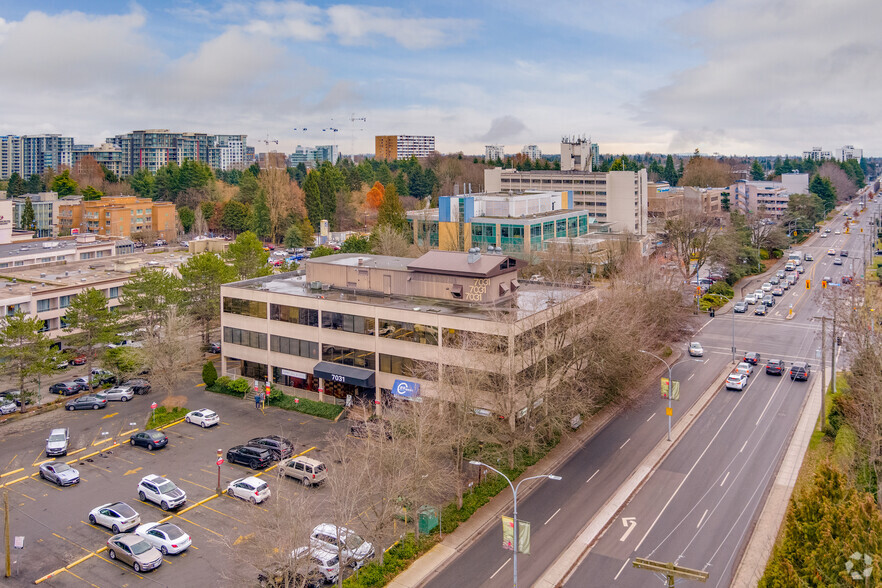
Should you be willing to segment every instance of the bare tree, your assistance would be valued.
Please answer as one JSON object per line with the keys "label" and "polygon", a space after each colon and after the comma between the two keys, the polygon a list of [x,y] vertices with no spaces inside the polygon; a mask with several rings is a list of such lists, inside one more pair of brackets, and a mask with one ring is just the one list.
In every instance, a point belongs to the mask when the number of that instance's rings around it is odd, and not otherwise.
{"label": "bare tree", "polygon": [[191,336],[197,329],[193,320],[173,306],[161,322],[161,328],[154,331],[143,343],[143,360],[151,371],[151,380],[160,389],[165,391],[169,400],[178,388],[185,375],[184,371],[198,360],[198,347],[194,345]]}
{"label": "bare tree", "polygon": [[854,183],[840,166],[834,162],[827,161],[821,165],[818,170],[818,174],[829,179],[832,185],[835,190],[837,199],[841,201],[846,201],[854,198],[857,188]]}
{"label": "bare tree", "polygon": [[681,272],[686,281],[696,276],[698,272],[708,261],[714,239],[720,230],[713,218],[707,215],[695,212],[685,211],[679,218],[666,221],[664,239],[667,245],[672,248],[679,262]]}
{"label": "bare tree", "polygon": [[709,158],[696,155],[690,159],[686,164],[682,178],[679,180],[678,185],[683,186],[708,187],[723,187],[730,186],[734,181],[734,177],[730,166],[726,163]]}
{"label": "bare tree", "polygon": [[400,257],[407,256],[411,250],[411,246],[408,240],[404,235],[394,228],[388,225],[383,225],[375,228],[372,238],[374,254],[382,255],[395,256]]}

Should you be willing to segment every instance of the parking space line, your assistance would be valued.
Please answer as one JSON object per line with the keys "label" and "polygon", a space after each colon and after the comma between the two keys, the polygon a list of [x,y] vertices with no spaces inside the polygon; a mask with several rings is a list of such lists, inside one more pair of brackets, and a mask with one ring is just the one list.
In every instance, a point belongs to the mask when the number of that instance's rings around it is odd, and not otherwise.
{"label": "parking space line", "polygon": [[86,450],[89,447],[84,447],[73,451],[69,451],[67,454],[67,456],[75,455],[76,454]]}
{"label": "parking space line", "polygon": [[122,564],[108,558],[105,558],[101,556],[96,554],[96,558],[97,557],[102,560],[113,565],[119,569],[132,573],[140,579],[144,579],[145,577],[136,572],[131,568],[127,566],[123,566]]}
{"label": "parking space line", "polygon": [[123,437],[129,435],[134,432],[140,430],[137,428],[135,428],[124,432],[120,432],[118,435],[119,437]]}
{"label": "parking space line", "polygon": [[219,537],[223,538],[223,535],[204,526],[194,522],[186,518],[176,514],[177,517],[186,522],[216,535]]}
{"label": "parking space line", "polygon": [[193,504],[187,507],[176,513],[178,516],[195,508],[202,505],[207,502],[218,497],[217,493],[212,495]]}
{"label": "parking space line", "polygon": [[164,430],[171,427],[181,423],[184,422],[184,418],[180,419],[172,422],[166,425],[157,428],[157,430]]}
{"label": "parking space line", "polygon": [[5,482],[4,484],[0,485],[0,487],[6,487],[16,483],[24,480],[29,479],[37,475],[36,473],[30,475],[24,476],[11,481]]}
{"label": "parking space line", "polygon": [[248,524],[244,521],[233,516],[218,510],[212,508],[208,506],[202,505],[205,508],[212,511],[227,517],[243,524]]}
{"label": "parking space line", "polygon": [[88,581],[69,570],[65,568],[62,571],[66,572],[71,575],[94,588],[100,588],[99,586],[93,583]]}
{"label": "parking space line", "polygon": [[36,499],[33,498],[23,493],[19,492],[19,494],[20,494],[26,498],[31,499],[31,500],[36,502]]}
{"label": "parking space line", "polygon": [[[6,467],[9,468],[7,467],[11,466],[18,456],[18,453],[11,458]],[[9,474],[2,474],[4,476]],[[12,473],[14,472],[10,472],[8,473]]]}
{"label": "parking space line", "polygon": [[78,461],[87,459],[88,458],[99,454],[110,449],[117,447],[121,444],[115,442],[114,444],[102,450],[99,450],[87,455],[79,457],[79,458],[65,462],[69,465]]}
{"label": "parking space line", "polygon": [[214,488],[210,488],[192,481],[185,478],[178,478],[182,481],[184,481],[202,488],[214,493],[216,489]]}
{"label": "parking space line", "polygon": [[10,475],[20,472],[24,470],[24,468],[23,467],[0,474],[0,478]]}
{"label": "parking space line", "polygon": [[107,437],[103,439],[94,441],[92,444],[93,447],[96,446],[100,445],[106,442],[113,441],[115,440],[113,438],[108,436],[109,437]]}

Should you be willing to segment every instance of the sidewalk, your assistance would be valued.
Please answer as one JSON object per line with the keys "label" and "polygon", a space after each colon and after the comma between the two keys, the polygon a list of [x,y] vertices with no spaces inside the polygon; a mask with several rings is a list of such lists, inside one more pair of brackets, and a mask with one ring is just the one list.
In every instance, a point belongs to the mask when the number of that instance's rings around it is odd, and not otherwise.
{"label": "sidewalk", "polygon": [[[640,464],[617,492],[592,519],[573,545],[557,560],[536,585],[555,585],[542,582],[551,573],[564,575],[581,555],[586,546],[582,539],[589,539],[588,544],[608,525],[633,492],[637,490],[670,450],[694,422],[713,397],[729,372],[725,369],[722,374],[697,400],[677,423],[672,432],[673,443],[663,439]],[[502,492],[475,513],[442,541],[418,559],[387,585],[393,588],[417,588],[429,580],[460,552],[464,550],[489,527],[498,523],[499,517],[511,509],[511,493]],[[522,477],[553,471],[579,449],[598,431],[608,424],[619,412],[619,407],[608,407],[595,416],[580,432],[561,443],[542,460],[525,471]],[[519,498],[528,495],[538,484],[538,480],[525,483],[525,490],[519,491]]]}
{"label": "sidewalk", "polygon": [[821,404],[820,392],[822,384],[821,378],[817,378],[803,404],[801,415],[770,491],[751,535],[732,582],[732,588],[747,588],[756,586],[764,572],[789,505],[790,498],[806,452],[817,422]]}

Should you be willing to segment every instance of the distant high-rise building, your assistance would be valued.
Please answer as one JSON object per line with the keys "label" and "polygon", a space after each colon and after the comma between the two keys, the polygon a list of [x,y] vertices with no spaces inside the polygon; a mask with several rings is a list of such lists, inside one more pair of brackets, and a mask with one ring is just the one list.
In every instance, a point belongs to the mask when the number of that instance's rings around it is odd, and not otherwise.
{"label": "distant high-rise building", "polygon": [[399,160],[408,159],[412,156],[419,157],[427,157],[435,151],[435,136],[430,136],[392,135],[394,136],[375,136],[375,158],[379,160]]}
{"label": "distant high-rise building", "polygon": [[208,135],[208,164],[214,169],[222,170],[239,169],[243,169],[246,165],[246,135]]}
{"label": "distant high-rise building", "polygon": [[542,155],[541,151],[537,145],[525,145],[521,152],[529,159],[534,161],[540,159]]}
{"label": "distant high-rise building", "polygon": [[43,135],[9,135],[0,137],[0,179],[6,180],[14,173],[18,173],[22,178],[27,178],[34,174],[41,174],[48,169],[59,170],[61,166],[72,166],[73,142],[73,137],[64,137],[58,134],[45,134]]}
{"label": "distant high-rise building", "polygon": [[166,129],[136,130],[130,133],[118,135],[107,139],[107,143],[120,147],[122,151],[121,175],[126,176],[131,175],[140,169],[146,169],[153,172],[173,161],[180,164],[186,160],[201,161],[216,169],[224,170],[245,166],[247,161],[246,135],[210,135],[203,133],[186,133],[172,132]]}
{"label": "distant high-rise building", "polygon": [[846,145],[841,148],[835,149],[835,158],[842,162],[851,159],[855,159],[859,160],[863,158],[862,149],[857,149],[852,145]]}
{"label": "distant high-rise building", "polygon": [[589,138],[581,137],[563,137],[561,143],[561,171],[592,171],[593,160],[592,155],[592,145]]}
{"label": "distant high-rise building", "polygon": [[803,152],[803,159],[807,159],[811,160],[818,161],[825,159],[831,159],[833,154],[829,151],[825,151],[820,147],[813,147],[812,150]]}
{"label": "distant high-rise building", "polygon": [[308,167],[313,167],[327,161],[335,164],[340,156],[338,145],[321,145],[314,147],[306,147],[298,145],[294,153],[290,154],[288,158],[288,164],[293,167],[303,162]]}
{"label": "distant high-rise building", "polygon": [[122,148],[108,143],[105,143],[96,148],[90,145],[83,145],[77,146],[73,152],[73,164],[75,165],[80,161],[87,156],[91,156],[97,163],[118,176],[121,176],[122,164]]}
{"label": "distant high-rise building", "polygon": [[505,158],[504,149],[504,145],[485,145],[485,158],[489,161],[502,160]]}

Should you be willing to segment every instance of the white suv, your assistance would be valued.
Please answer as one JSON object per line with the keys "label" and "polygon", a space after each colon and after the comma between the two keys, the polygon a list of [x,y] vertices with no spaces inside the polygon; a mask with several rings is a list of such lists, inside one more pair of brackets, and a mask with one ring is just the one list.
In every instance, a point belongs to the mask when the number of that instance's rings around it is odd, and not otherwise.
{"label": "white suv", "polygon": [[138,486],[138,495],[141,501],[145,501],[149,500],[161,506],[162,510],[167,510],[178,507],[186,502],[186,493],[175,485],[169,480],[157,475],[148,475],[141,480]]}
{"label": "white suv", "polygon": [[338,527],[332,524],[318,524],[313,530],[310,539],[311,547],[325,550],[334,554],[339,553],[342,561],[356,568],[361,567],[366,561],[374,556],[374,549],[372,544],[366,541],[354,532],[344,527]]}

